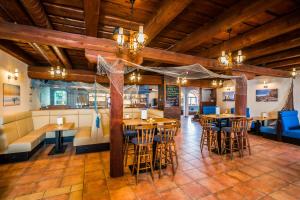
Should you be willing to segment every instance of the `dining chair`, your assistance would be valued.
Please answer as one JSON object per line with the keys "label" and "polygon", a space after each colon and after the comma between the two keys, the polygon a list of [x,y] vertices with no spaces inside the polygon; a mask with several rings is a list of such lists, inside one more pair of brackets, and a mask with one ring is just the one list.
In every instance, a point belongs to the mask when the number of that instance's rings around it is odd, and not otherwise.
{"label": "dining chair", "polygon": [[[172,170],[173,176],[175,175],[178,165],[178,159],[176,147],[175,137],[177,133],[178,127],[179,126],[175,123],[171,124],[165,124],[157,127],[158,129],[158,133],[154,138],[155,143],[156,141],[156,150],[155,154],[154,163],[158,162],[159,173],[159,177],[160,179],[161,175],[162,166],[172,165]],[[176,165],[174,162],[174,156],[175,157]]]}
{"label": "dining chair", "polygon": [[236,119],[233,119],[231,125],[230,129],[227,130],[223,129],[221,131],[221,140],[222,152],[225,152],[226,155],[227,151],[228,150],[229,150],[231,159],[233,159],[233,152],[235,151],[239,151],[239,155],[242,156],[241,153],[241,142],[240,137],[242,133],[245,129],[247,127],[246,122],[247,122],[246,118],[240,118]]}
{"label": "dining chair", "polygon": [[220,129],[214,125],[214,120],[210,118],[203,116],[201,116],[200,120],[200,124],[202,127],[202,133],[200,141],[200,147],[201,153],[203,152],[203,148],[206,144],[210,155],[212,150],[212,149],[216,149],[218,153],[219,154],[220,154],[220,150],[218,145],[217,136],[218,132]]}
{"label": "dining chair", "polygon": [[134,150],[133,146],[131,147],[132,144],[131,141],[132,138],[136,137],[137,133],[136,129],[135,131],[135,126],[131,125],[127,125],[127,126],[123,124],[123,129],[124,143],[123,147],[124,163],[124,167],[128,166],[127,165],[128,159],[129,156],[133,156],[134,154]]}
{"label": "dining chair", "polygon": [[136,172],[136,185],[138,182],[138,177],[141,170],[145,170],[147,172],[148,169],[150,169],[152,179],[154,178],[153,175],[153,146],[154,134],[156,130],[156,126],[154,125],[142,125],[136,127],[137,135],[136,137],[131,140],[134,145],[134,155],[132,173]]}
{"label": "dining chair", "polygon": [[247,150],[248,150],[249,155],[251,155],[251,149],[249,137],[248,132],[251,128],[251,127],[253,120],[252,118],[247,118],[249,119],[246,119],[242,121],[243,125],[242,126],[244,129],[241,131],[240,136],[239,135],[241,142],[240,140],[241,148],[241,155],[243,158],[245,148]]}

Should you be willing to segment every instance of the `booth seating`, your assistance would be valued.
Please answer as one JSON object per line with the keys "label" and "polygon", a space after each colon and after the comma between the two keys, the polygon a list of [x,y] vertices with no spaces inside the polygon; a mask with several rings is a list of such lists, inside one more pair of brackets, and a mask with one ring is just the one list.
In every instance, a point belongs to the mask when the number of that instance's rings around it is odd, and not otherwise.
{"label": "booth seating", "polygon": [[298,116],[298,111],[283,111],[279,112],[279,117],[280,121],[282,124],[282,136],[285,137],[291,138],[300,139],[300,126]]}
{"label": "booth seating", "polygon": [[277,132],[277,122],[275,125],[261,126],[260,129],[260,133],[264,135],[276,136]]}
{"label": "booth seating", "polygon": [[203,114],[205,115],[212,114],[216,114],[216,112],[217,106],[203,106],[202,111],[203,109]]}
{"label": "booth seating", "polygon": [[38,128],[35,127],[33,123],[32,112],[23,112],[15,114],[3,116],[1,117],[0,138],[0,162],[19,161],[28,160],[31,155],[42,145],[46,136],[46,131],[45,127],[41,126]]}

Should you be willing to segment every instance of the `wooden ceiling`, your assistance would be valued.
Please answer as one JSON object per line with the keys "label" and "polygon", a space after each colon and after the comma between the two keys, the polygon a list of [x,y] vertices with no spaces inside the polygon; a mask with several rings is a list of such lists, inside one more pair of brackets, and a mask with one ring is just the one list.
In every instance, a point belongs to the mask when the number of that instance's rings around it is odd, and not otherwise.
{"label": "wooden ceiling", "polygon": [[[255,65],[279,69],[289,70],[293,67],[300,67],[300,0],[182,0],[178,1],[172,0],[136,0],[133,15],[131,17],[129,0],[10,0],[8,1],[0,1],[0,21],[5,21],[51,29],[66,32],[111,39],[115,27],[122,26],[127,30],[131,28],[137,31],[138,25],[142,24],[150,39],[148,43],[148,47],[162,49],[210,58],[216,58],[222,49],[234,51],[242,49],[247,58],[246,63]],[[95,66],[87,61],[84,50],[61,48],[33,43],[27,43],[4,40],[0,40],[0,48],[23,61],[31,66],[47,66],[59,65],[75,69],[95,70]],[[145,60],[144,65],[160,65],[151,61]],[[231,38],[228,40],[227,28],[232,28]]]}

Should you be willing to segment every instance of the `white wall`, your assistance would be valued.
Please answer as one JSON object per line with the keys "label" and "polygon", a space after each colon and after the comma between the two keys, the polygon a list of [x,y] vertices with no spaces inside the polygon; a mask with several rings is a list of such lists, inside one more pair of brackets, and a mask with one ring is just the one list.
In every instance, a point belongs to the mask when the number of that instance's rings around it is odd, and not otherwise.
{"label": "white wall", "polygon": [[[247,80],[247,105],[250,109],[250,116],[260,116],[262,112],[266,112],[270,114],[274,114],[281,110],[284,105],[286,101],[289,90],[290,89],[291,79],[287,78],[265,77],[261,76],[256,78],[252,80]],[[256,89],[264,89],[263,81],[266,81],[269,89],[278,89],[278,102],[256,102]],[[230,87],[230,91],[235,91],[235,81],[224,81],[224,87],[217,90],[217,105],[221,107],[221,112],[225,112],[226,109],[229,109],[235,106],[235,102],[222,102],[222,93]],[[300,77],[298,76],[294,82],[294,104],[296,110],[300,111]]]}
{"label": "white wall", "polygon": [[[1,50],[0,51],[0,115],[6,114],[9,113],[26,111],[31,110],[32,102],[31,104],[32,97],[30,96],[31,92],[30,85],[30,80],[27,75],[27,64],[24,63],[6,53]],[[16,106],[9,106],[3,107],[3,83],[7,83],[16,85],[20,85],[21,100],[20,105]],[[19,79],[17,80],[12,79],[8,80],[7,75],[8,77],[8,72],[9,70],[14,71],[16,67],[19,71]]]}

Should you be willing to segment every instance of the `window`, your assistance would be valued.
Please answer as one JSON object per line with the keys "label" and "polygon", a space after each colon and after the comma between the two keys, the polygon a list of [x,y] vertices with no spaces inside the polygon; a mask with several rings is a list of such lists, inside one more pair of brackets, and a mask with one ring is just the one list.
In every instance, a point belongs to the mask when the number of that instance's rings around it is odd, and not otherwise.
{"label": "window", "polygon": [[66,91],[62,90],[56,90],[54,93],[54,105],[67,105],[67,95]]}

